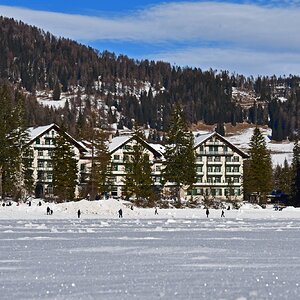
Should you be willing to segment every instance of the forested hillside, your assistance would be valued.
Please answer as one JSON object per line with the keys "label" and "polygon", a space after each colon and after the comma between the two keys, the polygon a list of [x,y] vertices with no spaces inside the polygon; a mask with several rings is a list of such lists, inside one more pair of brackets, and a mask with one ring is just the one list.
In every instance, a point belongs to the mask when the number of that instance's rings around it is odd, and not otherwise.
{"label": "forested hillside", "polygon": [[[13,90],[22,90],[26,95],[26,125],[42,125],[54,122],[62,124],[74,135],[79,135],[92,113],[104,111],[109,123],[117,123],[120,129],[124,126],[132,128],[134,122],[159,130],[166,130],[172,108],[176,102],[182,105],[189,123],[202,122],[208,124],[214,124],[247,122],[270,126],[273,130],[273,138],[279,141],[286,138],[300,128],[299,112],[300,94],[299,86],[300,78],[296,76],[247,78],[241,75],[229,73],[225,71],[203,71],[199,68],[176,67],[164,62],[147,61],[137,61],[122,55],[118,56],[107,51],[100,52],[68,39],[58,38],[37,28],[9,19],[0,17],[0,73],[1,85],[6,84]],[[42,90],[52,99],[59,100],[62,94],[69,94],[69,99],[61,108],[50,108],[35,99]]]}

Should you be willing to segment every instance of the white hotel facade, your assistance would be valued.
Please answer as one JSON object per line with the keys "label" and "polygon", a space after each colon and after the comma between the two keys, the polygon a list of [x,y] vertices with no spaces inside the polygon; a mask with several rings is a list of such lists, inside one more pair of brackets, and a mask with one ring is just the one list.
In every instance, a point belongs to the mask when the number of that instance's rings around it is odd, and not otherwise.
{"label": "white hotel facade", "polygon": [[[197,173],[196,177],[196,181],[193,187],[192,194],[200,199],[206,197],[211,197],[222,200],[228,199],[228,197],[233,197],[237,200],[243,200],[243,161],[249,156],[216,132],[207,134],[196,134],[195,139],[196,168]],[[54,138],[59,134],[64,134],[68,139],[71,144],[76,158],[78,162],[78,180],[79,184],[76,191],[76,195],[78,196],[82,187],[87,180],[91,162],[90,150],[82,143],[77,141],[66,133],[62,132],[60,128],[54,124],[51,125],[34,128],[29,128],[30,140],[29,145],[32,150],[32,163],[35,193],[36,197],[50,197],[53,195],[52,178],[52,152],[54,148]],[[124,179],[126,175],[126,169],[125,165],[134,144],[139,143],[143,146],[144,152],[148,154],[152,170],[153,184],[158,191],[164,192],[164,188],[161,183],[161,172],[164,166],[164,146],[157,144],[151,144],[133,135],[125,135],[112,138],[109,144],[109,150],[111,155],[112,173],[112,185],[111,196],[118,197],[122,197],[122,188],[124,184]],[[183,196],[189,196],[192,192],[184,191]]]}

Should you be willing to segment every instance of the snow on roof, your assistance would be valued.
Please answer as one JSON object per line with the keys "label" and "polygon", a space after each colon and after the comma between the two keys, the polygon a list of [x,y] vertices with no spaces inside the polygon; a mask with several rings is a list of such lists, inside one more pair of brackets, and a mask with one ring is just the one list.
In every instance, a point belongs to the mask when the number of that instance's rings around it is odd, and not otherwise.
{"label": "snow on roof", "polygon": [[132,138],[132,135],[124,135],[122,136],[118,136],[113,138],[111,142],[110,144],[109,142],[109,152],[113,152],[122,145]]}
{"label": "snow on roof", "polygon": [[202,143],[210,138],[215,135],[219,137],[219,138],[223,140],[233,147],[234,147],[236,151],[240,153],[240,155],[245,156],[243,157],[248,157],[248,154],[246,153],[230,141],[216,132],[210,132],[212,133],[200,134],[196,134],[195,137],[195,148],[202,144]]}
{"label": "snow on roof", "polygon": [[211,133],[200,134],[196,134],[195,137],[194,142],[196,148],[198,146],[206,140],[211,137],[215,134],[215,132],[211,132]]}
{"label": "snow on roof", "polygon": [[161,154],[164,154],[165,150],[165,146],[164,146],[160,144],[149,143],[148,145]]}
{"label": "snow on roof", "polygon": [[48,130],[55,125],[53,122],[52,124],[44,126],[33,127],[29,127],[28,129],[29,137],[30,141],[34,140],[36,138],[46,131]]}
{"label": "snow on roof", "polygon": [[287,100],[287,98],[283,97],[278,97],[278,100],[281,102],[286,102]]}

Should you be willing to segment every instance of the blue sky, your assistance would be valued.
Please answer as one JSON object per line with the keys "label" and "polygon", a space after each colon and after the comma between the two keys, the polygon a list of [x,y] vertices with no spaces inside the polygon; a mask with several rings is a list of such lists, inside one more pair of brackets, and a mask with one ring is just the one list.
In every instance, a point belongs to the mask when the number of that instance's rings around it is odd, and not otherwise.
{"label": "blue sky", "polygon": [[91,1],[61,1],[53,0],[49,1],[33,0],[0,0],[0,15],[11,17],[39,27],[56,35],[70,38],[91,46],[101,51],[106,50],[112,51],[118,54],[125,54],[132,58],[145,59],[164,60],[176,65],[198,67],[204,70],[210,69],[225,70],[246,75],[287,75],[291,74],[300,75],[300,36],[298,32],[300,27],[300,0],[277,0],[265,1],[261,0],[201,1],[166,1],[153,0],[107,1],[103,0]]}

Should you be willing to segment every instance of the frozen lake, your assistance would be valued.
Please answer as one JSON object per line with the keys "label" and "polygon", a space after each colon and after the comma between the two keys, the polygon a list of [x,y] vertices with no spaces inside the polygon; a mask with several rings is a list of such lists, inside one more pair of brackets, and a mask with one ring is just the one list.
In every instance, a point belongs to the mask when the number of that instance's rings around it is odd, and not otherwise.
{"label": "frozen lake", "polygon": [[300,220],[227,219],[155,220],[112,219],[108,220],[0,220],[0,299],[236,299],[240,300],[251,299],[300,299]]}

